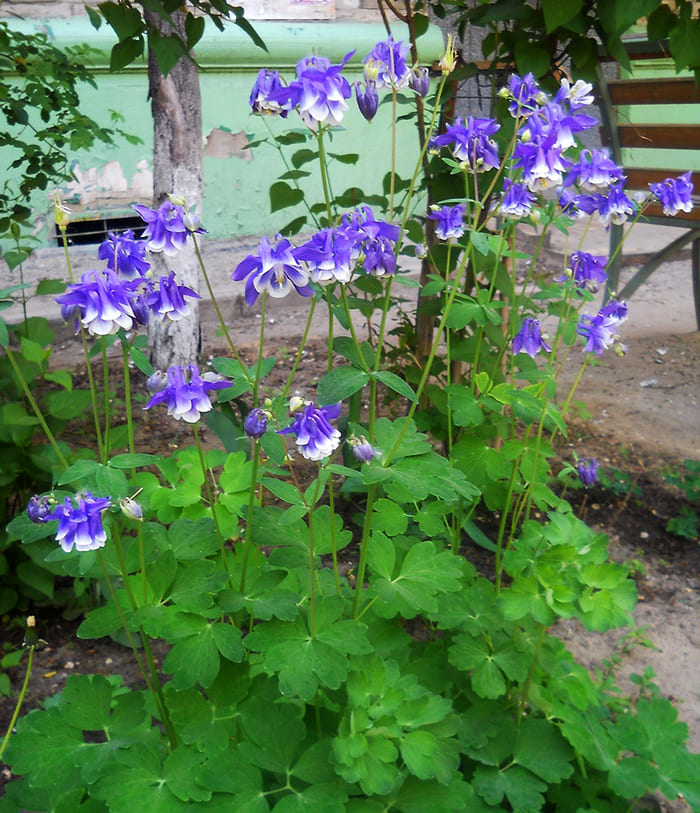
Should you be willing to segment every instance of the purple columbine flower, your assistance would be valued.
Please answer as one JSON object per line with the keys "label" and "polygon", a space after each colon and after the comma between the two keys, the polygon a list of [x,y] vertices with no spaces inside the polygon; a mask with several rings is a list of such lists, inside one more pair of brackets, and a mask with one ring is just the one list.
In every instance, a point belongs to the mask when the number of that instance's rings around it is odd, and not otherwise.
{"label": "purple columbine flower", "polygon": [[599,463],[592,457],[588,457],[586,458],[580,458],[576,461],[576,465],[580,482],[585,486],[590,486],[596,483],[598,476]]}
{"label": "purple columbine flower", "polygon": [[67,314],[72,318],[78,319],[91,335],[106,335],[115,333],[120,329],[131,330],[135,317],[132,305],[135,290],[140,283],[122,280],[112,271],[107,269],[100,273],[94,270],[85,272],[81,278],[81,282],[69,285],[68,292],[57,297],[55,301],[62,306],[62,313]]}
{"label": "purple columbine flower", "polygon": [[527,216],[531,213],[533,204],[536,200],[536,196],[530,192],[526,184],[519,182],[514,182],[505,177],[503,185],[503,197],[496,207],[496,214],[514,218],[522,218]]}
{"label": "purple columbine flower", "polygon": [[153,288],[148,295],[147,302],[152,315],[161,321],[167,318],[171,321],[176,321],[189,314],[189,307],[185,300],[186,297],[201,299],[199,294],[187,286],[175,283],[175,273],[171,272],[169,276],[161,276],[158,286]]}
{"label": "purple columbine flower", "polygon": [[[577,285],[579,289],[586,289],[594,292],[598,290],[600,286],[606,282],[607,278],[607,274],[605,269],[607,264],[607,257],[598,255],[593,255],[587,252],[572,252],[570,259],[569,270],[571,277]],[[562,281],[568,277],[560,277],[558,281]]]}
{"label": "purple columbine flower", "polygon": [[363,435],[361,438],[354,436],[348,439],[354,457],[361,462],[369,463],[378,453],[377,451]]}
{"label": "purple columbine flower", "polygon": [[569,108],[573,113],[583,107],[592,105],[595,101],[595,97],[592,92],[593,88],[592,84],[580,79],[575,82],[574,85],[570,85],[568,79],[563,78],[554,100],[558,105],[568,101]]}
{"label": "purple columbine flower", "polygon": [[230,277],[235,281],[246,280],[245,293],[246,303],[252,306],[263,291],[275,298],[285,297],[293,289],[303,296],[312,296],[313,290],[308,284],[308,274],[302,267],[289,240],[277,236],[277,242],[271,246],[267,238],[263,236],[258,249],[258,253],[249,255],[240,262]]}
{"label": "purple columbine flower", "polygon": [[592,193],[602,191],[621,182],[624,176],[622,170],[610,157],[609,152],[605,149],[596,149],[592,150],[585,149],[579,153],[579,162],[570,169],[564,181],[565,188],[575,183],[582,191]]}
{"label": "purple columbine flower", "polygon": [[521,328],[513,338],[512,345],[513,353],[516,354],[523,352],[529,355],[534,359],[541,349],[548,353],[552,349],[546,344],[542,337],[540,329],[540,321],[536,319],[527,317],[523,321]]}
{"label": "purple columbine flower", "polygon": [[[375,82],[368,80],[364,83],[360,82],[355,82],[354,86],[356,99],[358,107],[362,115],[367,121],[371,121],[376,114],[378,108],[379,100]],[[365,89],[360,89],[363,84]]]}
{"label": "purple columbine flower", "polygon": [[186,243],[188,231],[183,219],[184,215],[184,206],[174,204],[171,200],[166,200],[155,210],[140,204],[133,204],[134,209],[147,225],[144,231],[144,237],[147,241],[147,248],[151,251],[157,253],[162,252],[169,256],[175,255]]}
{"label": "purple columbine flower", "polygon": [[599,310],[599,315],[612,320],[619,322],[626,320],[628,315],[628,307],[625,301],[619,301],[615,299],[612,299]]}
{"label": "purple columbine flower", "polygon": [[296,259],[308,263],[311,280],[319,284],[328,284],[333,282],[348,283],[351,278],[355,262],[360,252],[356,235],[351,229],[341,227],[323,229],[295,251]]}
{"label": "purple columbine flower", "polygon": [[378,88],[402,88],[407,86],[410,80],[411,70],[405,61],[409,51],[409,45],[403,41],[395,42],[391,35],[387,40],[379,42],[363,60],[366,78],[374,80]]}
{"label": "purple columbine flower", "polygon": [[594,317],[583,313],[576,329],[577,333],[587,341],[583,351],[602,355],[604,351],[612,346],[618,337],[617,328],[620,320],[604,312],[600,312]]}
{"label": "purple columbine flower", "polygon": [[200,418],[202,413],[210,411],[212,406],[208,393],[213,390],[222,389],[231,386],[229,381],[221,379],[211,381],[201,376],[198,367],[193,363],[184,368],[178,365],[169,367],[167,374],[167,385],[153,395],[143,409],[148,409],[162,402],[166,402],[168,414],[178,420],[183,420],[188,423],[196,423]]}
{"label": "purple columbine flower", "polygon": [[131,497],[127,497],[119,500],[119,505],[122,512],[127,518],[136,521],[143,521],[143,507]]}
{"label": "purple columbine flower", "polygon": [[365,256],[364,263],[364,269],[366,273],[378,277],[395,274],[396,270],[396,262],[395,247],[394,243],[382,237],[380,237],[364,242],[364,249]]}
{"label": "purple columbine flower", "polygon": [[28,501],[26,512],[30,521],[36,524],[40,524],[46,522],[53,509],[56,501],[47,495],[39,496],[35,495]]}
{"label": "purple columbine flower", "polygon": [[537,110],[540,105],[546,101],[546,94],[541,90],[532,73],[527,73],[523,78],[513,74],[509,81],[509,86],[501,93],[510,99],[508,110],[513,118],[524,118],[529,116]]}
{"label": "purple columbine flower", "polygon": [[453,206],[432,207],[432,212],[427,215],[428,218],[436,221],[436,233],[439,239],[443,240],[447,240],[453,237],[457,240],[464,232],[464,227],[463,218],[466,207],[463,203]]}
{"label": "purple columbine flower", "polygon": [[649,184],[649,189],[662,205],[664,215],[675,216],[679,211],[690,212],[693,207],[692,195],[693,191],[693,184],[690,179],[691,175],[690,170],[676,179],[666,178],[663,182]]}
{"label": "purple columbine flower", "polygon": [[279,115],[283,118],[287,118],[289,110],[284,108],[279,102],[270,97],[278,91],[283,88],[278,71],[271,71],[267,69],[261,69],[257,76],[249,98],[249,104],[253,113],[272,115]]}
{"label": "purple columbine flower", "polygon": [[330,420],[334,420],[339,417],[341,409],[341,403],[317,408],[312,402],[308,402],[303,409],[296,412],[293,423],[285,429],[278,430],[278,434],[295,434],[297,448],[303,457],[312,461],[319,461],[331,455],[339,446],[341,437],[340,432],[330,424]]}
{"label": "purple columbine flower", "polygon": [[499,166],[498,148],[495,142],[491,137],[499,130],[500,126],[495,120],[487,118],[477,118],[469,116],[466,121],[459,117],[455,119],[454,124],[448,124],[445,133],[434,137],[431,141],[431,148],[438,149],[446,145],[450,148],[455,159],[464,164],[473,172],[483,172]]}
{"label": "purple columbine flower", "polygon": [[244,430],[249,437],[257,440],[265,434],[268,422],[268,414],[261,408],[255,406],[248,414],[244,422]]}
{"label": "purple columbine flower", "polygon": [[605,195],[601,194],[593,195],[601,224],[607,228],[610,224],[620,225],[624,223],[629,217],[634,215],[636,211],[636,207],[626,194],[624,190],[624,181],[610,188]]}
{"label": "purple columbine flower", "polygon": [[108,498],[94,498],[90,492],[76,495],[76,507],[70,497],[66,497],[63,504],[58,505],[51,514],[46,516],[46,520],[59,520],[59,525],[56,540],[64,551],[68,553],[75,549],[82,552],[102,548],[105,543],[107,536],[102,523],[102,514],[110,505],[112,501]]}
{"label": "purple columbine flower", "polygon": [[302,120],[311,129],[315,131],[318,127],[337,125],[341,123],[348,106],[346,101],[351,95],[350,85],[341,72],[347,62],[354,55],[354,50],[345,55],[340,65],[332,65],[327,58],[315,56],[302,59],[297,66],[297,80],[271,93],[269,98],[286,109],[297,108]]}
{"label": "purple columbine flower", "polygon": [[145,259],[146,245],[145,241],[135,241],[133,230],[127,230],[120,235],[110,232],[107,240],[100,244],[98,251],[98,258],[107,261],[109,268],[119,274],[122,279],[133,280],[144,276],[150,268],[150,263]]}
{"label": "purple columbine flower", "polygon": [[420,96],[423,98],[427,97],[430,90],[430,73],[428,68],[424,66],[414,66],[410,73],[409,87]]}
{"label": "purple columbine flower", "polygon": [[571,164],[562,154],[562,148],[555,145],[555,138],[553,135],[546,138],[527,141],[518,141],[513,152],[514,162],[514,168],[522,168],[522,180],[533,193],[561,185],[563,180],[563,174]]}

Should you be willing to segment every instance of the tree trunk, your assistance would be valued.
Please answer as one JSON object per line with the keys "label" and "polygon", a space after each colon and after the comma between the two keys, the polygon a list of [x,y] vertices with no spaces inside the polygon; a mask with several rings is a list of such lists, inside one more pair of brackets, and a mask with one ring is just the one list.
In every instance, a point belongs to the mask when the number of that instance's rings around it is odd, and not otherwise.
{"label": "tree trunk", "polygon": [[[165,78],[161,72],[152,51],[148,52],[149,89],[154,125],[153,175],[154,179],[154,204],[156,208],[171,194],[184,199],[188,209],[195,207],[201,216],[202,188],[202,156],[201,152],[202,132],[200,86],[197,66],[188,58],[181,58]],[[163,370],[174,364],[184,365],[195,361],[200,347],[200,329],[198,301],[189,299],[190,314],[175,322],[151,320],[148,328],[149,356],[154,367]],[[175,271],[177,282],[199,292],[199,268],[192,241],[188,240],[186,246],[176,256],[154,255],[153,269],[155,277]],[[172,30],[169,24],[156,14],[146,11],[145,15],[149,26],[166,36]],[[180,36],[184,39],[185,14],[179,11],[171,15]]]}

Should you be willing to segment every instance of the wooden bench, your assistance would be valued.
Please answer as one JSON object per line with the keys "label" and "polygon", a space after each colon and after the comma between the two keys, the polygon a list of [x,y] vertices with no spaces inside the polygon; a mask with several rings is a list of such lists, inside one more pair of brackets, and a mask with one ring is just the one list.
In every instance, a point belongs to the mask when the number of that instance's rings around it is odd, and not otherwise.
{"label": "wooden bench", "polygon": [[[610,255],[614,259],[609,263],[606,299],[615,293],[621,299],[629,298],[650,276],[656,269],[687,245],[692,244],[691,256],[693,291],[697,324],[700,328],[700,90],[692,77],[674,75],[649,78],[636,78],[616,65],[617,79],[606,78],[605,65],[615,64],[601,60],[598,72],[597,91],[603,126],[601,136],[617,164],[623,166],[627,180],[626,191],[648,190],[648,184],[660,182],[669,177],[675,178],[687,170],[693,171],[691,178],[695,186],[693,195],[694,207],[690,213],[680,212],[672,217],[663,215],[661,203],[654,201],[647,206],[640,222],[682,228],[687,230],[647,259],[622,289],[618,291],[622,256],[623,226],[610,226]],[[629,41],[624,44],[631,61],[639,65],[652,66],[643,60],[668,58],[669,51],[663,44],[644,41]],[[680,109],[671,117],[669,105]],[[678,168],[678,155],[682,158],[682,169]]]}

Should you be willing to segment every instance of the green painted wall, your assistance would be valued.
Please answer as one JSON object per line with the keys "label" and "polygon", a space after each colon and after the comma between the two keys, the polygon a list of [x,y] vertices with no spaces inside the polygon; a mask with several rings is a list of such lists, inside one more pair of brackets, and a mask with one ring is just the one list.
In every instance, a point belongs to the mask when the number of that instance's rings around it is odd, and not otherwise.
{"label": "green painted wall", "polygon": [[[378,41],[387,37],[384,28],[379,24],[262,22],[254,25],[269,47],[266,55],[233,25],[221,33],[212,26],[195,53],[201,68],[204,186],[203,221],[214,238],[273,233],[306,209],[301,205],[270,214],[268,187],[285,169],[282,157],[267,143],[250,150],[241,149],[246,143],[293,129],[305,129],[294,113],[288,119],[254,116],[249,112],[248,99],[255,76],[262,66],[279,70],[291,80],[298,59],[315,52],[328,57],[335,63],[354,47],[358,50],[345,72],[350,82],[362,76],[361,60]],[[88,153],[75,154],[73,164],[77,179],[62,190],[75,219],[130,213],[131,202],[151,203],[152,124],[147,92],[145,62],[114,75],[107,72],[108,54],[114,39],[111,31],[93,29],[85,18],[23,22],[22,30],[45,30],[58,46],[87,42],[100,51],[93,64],[97,89],[86,87],[80,97],[86,113],[107,126],[113,109],[123,118],[120,127],[142,138],[140,146],[121,141],[115,149],[101,145]],[[361,153],[356,165],[332,162],[331,177],[334,193],[358,186],[369,194],[381,192],[381,180],[389,167],[391,148],[391,104],[383,104],[371,125],[360,116],[353,98],[342,128],[334,130],[326,149],[334,153]],[[418,142],[413,122],[400,122],[398,135],[397,166],[400,175],[410,176],[418,156]],[[419,41],[423,65],[440,58],[444,42],[438,28],[431,28]],[[321,186],[316,161],[302,167],[313,174],[301,181],[311,203],[321,199]],[[43,196],[33,200],[44,241],[48,239],[53,217]],[[395,39],[407,39],[406,29],[397,25],[393,31]],[[288,161],[297,146],[287,152]]]}

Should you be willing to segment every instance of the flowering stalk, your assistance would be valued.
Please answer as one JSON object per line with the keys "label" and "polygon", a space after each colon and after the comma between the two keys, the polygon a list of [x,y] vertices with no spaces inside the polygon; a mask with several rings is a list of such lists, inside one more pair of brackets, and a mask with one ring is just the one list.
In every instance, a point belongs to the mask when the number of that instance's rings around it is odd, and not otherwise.
{"label": "flowering stalk", "polygon": [[222,314],[218,302],[211,285],[210,279],[205,267],[198,242],[195,233],[191,233],[194,248],[202,274],[211,300],[218,318],[220,326],[232,353],[249,383],[252,383],[249,378],[246,366],[242,362]]}
{"label": "flowering stalk", "polygon": [[209,471],[207,467],[200,439],[198,425],[193,422],[192,427],[193,435],[199,458],[203,477],[205,490],[210,508],[221,552],[223,563],[227,571],[230,571],[228,559],[226,554],[225,543],[216,511],[216,503],[209,479]]}
{"label": "flowering stalk", "polygon": [[46,436],[56,455],[58,460],[65,469],[69,465],[44,417],[42,412],[32,394],[10,347],[6,346],[5,351],[8,359],[27,399],[33,410]]}
{"label": "flowering stalk", "polygon": [[252,457],[253,465],[253,469],[251,477],[251,483],[248,496],[248,504],[246,518],[245,538],[244,542],[241,566],[241,573],[239,587],[239,593],[244,594],[246,585],[248,564],[251,551],[253,547],[252,536],[252,531],[253,525],[252,518],[256,495],[256,487],[260,458],[259,444],[257,439],[250,439],[253,446],[253,452]]}
{"label": "flowering stalk", "polygon": [[24,679],[21,689],[16,702],[14,710],[0,748],[0,759],[4,752],[13,731],[26,695],[31,674],[33,661],[34,652],[36,647],[36,638],[35,621],[34,616],[28,616],[26,624],[27,628],[23,645],[28,651],[28,656]]}

